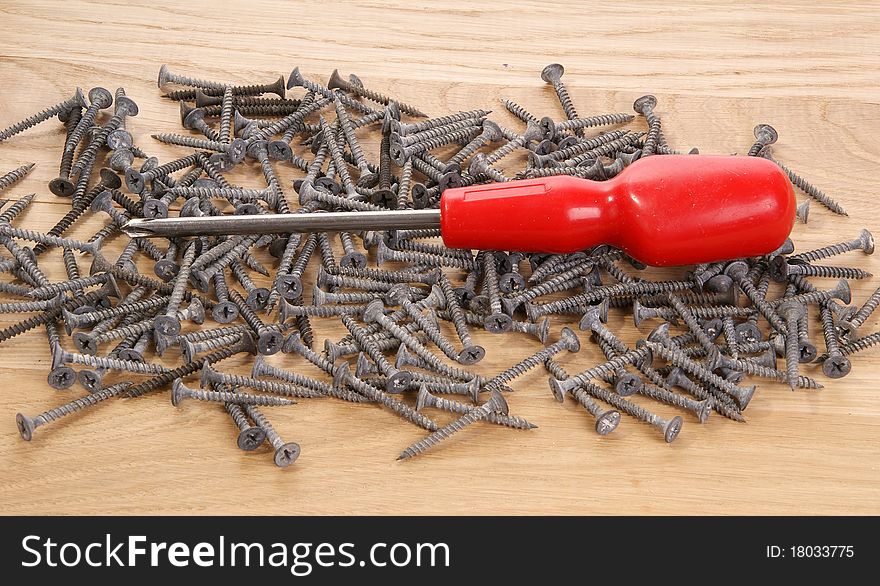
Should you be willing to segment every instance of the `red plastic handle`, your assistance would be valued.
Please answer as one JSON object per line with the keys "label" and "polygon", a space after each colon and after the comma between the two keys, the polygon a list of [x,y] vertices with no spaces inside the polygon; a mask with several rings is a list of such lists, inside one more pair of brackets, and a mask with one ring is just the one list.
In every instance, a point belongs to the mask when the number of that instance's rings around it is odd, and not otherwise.
{"label": "red plastic handle", "polygon": [[641,158],[611,180],[599,182],[564,176],[446,189],[441,200],[441,229],[446,246],[453,248],[561,253],[570,253],[606,243],[617,247],[638,260],[653,266],[683,265],[767,254],[780,247],[788,236],[794,223],[796,202],[790,181],[777,165],[760,157],[730,156],[665,155]]}

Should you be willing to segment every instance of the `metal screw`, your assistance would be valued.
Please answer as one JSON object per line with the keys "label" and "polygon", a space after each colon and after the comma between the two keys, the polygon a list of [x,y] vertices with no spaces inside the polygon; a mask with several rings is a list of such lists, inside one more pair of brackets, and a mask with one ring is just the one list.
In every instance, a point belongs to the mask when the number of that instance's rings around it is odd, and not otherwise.
{"label": "metal screw", "polygon": [[265,432],[266,438],[275,450],[273,459],[276,466],[283,468],[288,467],[297,460],[301,453],[301,448],[299,444],[294,442],[284,442],[267,418],[255,407],[251,405],[245,405],[244,409],[254,422],[258,426]]}

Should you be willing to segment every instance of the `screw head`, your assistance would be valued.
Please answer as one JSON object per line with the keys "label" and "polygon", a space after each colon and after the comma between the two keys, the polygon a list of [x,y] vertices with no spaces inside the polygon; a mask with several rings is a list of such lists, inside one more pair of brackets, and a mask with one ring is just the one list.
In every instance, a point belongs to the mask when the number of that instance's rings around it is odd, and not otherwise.
{"label": "screw head", "polygon": [[33,433],[36,427],[33,420],[29,417],[19,412],[16,416],[16,422],[17,428],[22,438],[26,441],[31,441]]}
{"label": "screw head", "polygon": [[509,331],[512,326],[512,320],[510,316],[502,313],[494,313],[485,317],[483,324],[485,329],[491,333],[497,334]]}
{"label": "screw head", "polygon": [[542,135],[545,140],[551,140],[555,137],[556,133],[556,124],[554,120],[550,117],[544,116],[546,117],[541,118],[538,124],[542,131]]}
{"label": "screw head", "polygon": [[648,341],[664,344],[670,339],[669,330],[669,322],[664,322],[653,329],[649,334],[647,338]]}
{"label": "screw head", "polygon": [[75,191],[75,185],[68,179],[63,177],[59,177],[49,181],[48,187],[53,194],[59,197],[71,197]]}
{"label": "screw head", "polygon": [[260,354],[267,355],[272,355],[278,353],[282,348],[284,344],[284,337],[280,332],[271,330],[261,333],[257,342],[257,349]]}
{"label": "screw head", "polygon": [[235,321],[239,315],[239,310],[237,306],[230,301],[216,303],[212,309],[212,317],[217,323],[226,324]]}
{"label": "screw head", "polygon": [[631,373],[623,373],[615,380],[615,391],[622,396],[628,396],[637,392],[643,388],[644,384],[641,378]]}
{"label": "screw head", "polygon": [[609,410],[600,415],[597,419],[595,427],[596,431],[599,435],[607,435],[617,428],[621,419],[621,414],[615,410]]}
{"label": "screw head", "polygon": [[504,415],[509,415],[509,407],[507,402],[499,391],[493,390],[491,393],[491,397],[488,403],[491,403],[493,410]]}
{"label": "screw head", "polygon": [[[289,144],[283,140],[274,140],[268,143],[267,148],[268,155],[270,159],[274,160],[287,161],[291,159],[292,155],[292,150]],[[240,162],[243,158],[236,162]]]}
{"label": "screw head", "polygon": [[88,92],[89,99],[92,105],[95,105],[102,109],[109,107],[113,102],[113,96],[107,89],[100,87],[94,87]]}
{"label": "screw head", "polygon": [[736,338],[738,342],[746,343],[757,342],[763,339],[762,333],[756,325],[750,322],[746,322],[739,324],[735,327]]}
{"label": "screw head", "polygon": [[363,321],[366,323],[371,323],[376,321],[382,315],[384,315],[384,303],[380,300],[375,300],[367,305],[363,314]]}
{"label": "screw head", "polygon": [[154,265],[154,273],[162,280],[167,282],[171,280],[179,273],[180,267],[176,262],[168,259],[161,259]]}
{"label": "screw head", "polygon": [[570,352],[575,353],[580,350],[580,342],[578,337],[574,331],[567,327],[562,327],[560,341],[563,343],[563,347]]}
{"label": "screw head", "polygon": [[281,446],[275,451],[274,460],[275,465],[281,468],[287,467],[294,463],[298,458],[301,452],[301,447],[296,442],[289,442]]}
{"label": "screw head", "polygon": [[93,393],[99,391],[102,385],[102,377],[98,372],[88,369],[80,371],[77,378],[79,382],[88,392]]}
{"label": "screw head", "polygon": [[678,436],[681,430],[683,424],[683,420],[680,416],[676,416],[668,422],[664,430],[664,438],[667,444],[673,442]]}
{"label": "screw head", "polygon": [[327,85],[328,89],[346,89],[350,85],[339,73],[337,69],[334,69],[329,78]]}
{"label": "screw head", "polygon": [[240,432],[237,438],[237,446],[244,451],[253,451],[260,447],[266,438],[265,430],[257,426],[253,426],[245,429]]}
{"label": "screw head", "polygon": [[822,364],[822,370],[824,374],[830,378],[841,378],[847,375],[851,370],[851,365],[850,361],[847,357],[840,355],[835,356],[829,356]]}
{"label": "screw head", "polygon": [[302,87],[305,81],[305,80],[298,68],[296,66],[288,77],[286,88],[290,89],[294,87]]}
{"label": "screw head", "polygon": [[166,64],[162,64],[159,70],[157,82],[157,87],[161,88],[169,82],[170,74]]}
{"label": "screw head", "polygon": [[639,113],[643,113],[647,110],[651,110],[657,105],[657,99],[654,95],[648,94],[640,97],[635,100],[633,104],[633,108],[635,112]]}
{"label": "screw head", "polygon": [[817,358],[818,354],[817,347],[807,340],[801,340],[798,345],[799,359],[799,363],[811,363]]}
{"label": "screw head", "polygon": [[178,406],[180,402],[183,398],[186,388],[181,379],[174,379],[172,386],[171,402],[173,406]]}
{"label": "screw head", "polygon": [[97,352],[97,344],[92,334],[85,332],[75,332],[72,337],[74,344],[78,351],[84,354],[95,355]]}
{"label": "screw head", "polygon": [[466,346],[458,355],[456,360],[463,365],[472,365],[481,361],[485,356],[486,351],[482,346],[476,345]]}
{"label": "screw head", "polygon": [[541,75],[542,80],[548,83],[558,82],[564,73],[564,67],[558,63],[551,63],[543,68]]}
{"label": "screw head", "polygon": [[57,390],[67,389],[73,385],[77,378],[76,372],[68,366],[61,365],[55,368],[48,374],[47,381],[50,387]]}
{"label": "screw head", "polygon": [[176,336],[181,331],[181,325],[179,319],[175,316],[161,315],[163,316],[157,316],[154,320],[154,331],[161,335],[170,336]]}
{"label": "screw head", "polygon": [[865,254],[873,254],[874,250],[874,240],[872,235],[870,231],[864,228],[860,233],[859,238],[862,242],[863,245],[862,248]]}
{"label": "screw head", "polygon": [[561,403],[564,402],[566,391],[562,385],[563,381],[551,377],[548,381],[551,390],[553,394],[557,401]]}
{"label": "screw head", "polygon": [[429,392],[426,386],[421,385],[418,393],[415,408],[419,412],[424,406],[429,405],[432,397]]}
{"label": "screw head", "polygon": [[136,102],[127,96],[120,96],[116,101],[116,107],[117,113],[121,108],[125,110],[127,116],[132,117],[136,117],[139,112],[139,108]]}
{"label": "screw head", "polygon": [[778,139],[778,133],[770,124],[759,124],[754,127],[753,132],[756,139],[763,142],[767,145],[776,143]]}

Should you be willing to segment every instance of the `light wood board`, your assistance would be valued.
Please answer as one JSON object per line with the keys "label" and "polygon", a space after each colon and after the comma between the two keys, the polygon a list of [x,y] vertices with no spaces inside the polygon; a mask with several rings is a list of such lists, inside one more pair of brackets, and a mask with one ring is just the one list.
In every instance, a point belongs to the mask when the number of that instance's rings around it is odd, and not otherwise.
{"label": "light wood board", "polygon": [[[176,72],[235,82],[268,81],[298,65],[308,78],[325,80],[335,66],[434,115],[479,107],[495,109],[492,118],[514,129],[522,126],[498,104],[501,97],[514,99],[538,115],[562,116],[554,94],[538,75],[543,66],[555,60],[566,65],[565,81],[581,114],[630,111],[635,97],[654,92],[670,145],[684,149],[697,145],[703,153],[744,153],[752,143],[752,126],[771,122],[781,134],[775,155],[835,197],[851,212],[849,218],[836,217],[814,203],[808,226],[797,225],[793,237],[800,251],[852,238],[865,226],[880,235],[877,167],[880,130],[880,22],[877,3],[630,3],[615,5],[558,2],[199,2],[5,2],[0,3],[0,127],[69,96],[74,86],[124,87],[142,110],[128,125],[139,145],[166,161],[185,150],[158,145],[148,134],[179,131],[176,104],[162,98],[154,80],[162,62]],[[34,415],[84,393],[80,387],[57,393],[45,384],[50,357],[42,328],[0,345],[0,514],[48,514],[877,514],[880,494],[880,402],[877,398],[878,352],[854,356],[852,375],[829,382],[814,365],[804,369],[826,383],[825,390],[792,392],[779,384],[762,383],[742,425],[715,415],[703,426],[688,414],[679,440],[667,446],[653,428],[627,418],[610,437],[597,437],[590,416],[571,402],[559,406],[548,390],[545,372],[538,370],[514,382],[510,409],[541,426],[527,433],[478,424],[413,462],[395,462],[396,454],[424,433],[379,408],[319,399],[267,412],[284,438],[301,443],[303,455],[291,469],[275,469],[268,447],[247,455],[236,448],[234,428],[222,408],[189,402],[173,408],[166,393],[129,401],[117,400],[37,430],[32,443],[22,441],[13,420],[18,411]],[[50,194],[45,184],[56,175],[64,128],[55,120],[0,144],[0,172],[30,161],[39,165],[28,179],[1,195],[6,199],[37,192],[37,201],[17,223],[47,230],[70,205]],[[490,375],[538,349],[540,344],[523,336],[481,335],[477,337],[489,352],[479,371]],[[598,362],[599,350],[583,336],[583,351],[560,359],[573,371]],[[647,334],[617,313],[609,325],[630,343]],[[852,254],[828,262],[879,271],[875,257]],[[333,320],[316,322],[319,342],[342,335]],[[96,217],[78,226],[72,236],[89,236],[104,222]],[[854,281],[854,300],[860,303],[878,284]],[[57,254],[40,263],[53,279],[63,275]],[[256,167],[233,175],[240,183],[258,185]],[[222,367],[244,371],[250,359],[236,356]],[[297,368],[303,361],[278,355],[271,362]],[[878,314],[863,326],[866,333],[878,330]],[[297,173],[281,167],[286,189]],[[672,415],[670,408],[652,406],[659,414]],[[21,317],[3,315],[4,327]],[[566,320],[556,319],[554,337]]]}

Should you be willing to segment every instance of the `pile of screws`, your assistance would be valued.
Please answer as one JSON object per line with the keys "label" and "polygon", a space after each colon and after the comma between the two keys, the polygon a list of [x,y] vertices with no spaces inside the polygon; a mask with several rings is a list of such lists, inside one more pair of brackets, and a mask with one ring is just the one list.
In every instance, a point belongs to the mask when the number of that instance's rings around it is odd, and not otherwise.
{"label": "pile of screws", "polygon": [[[242,451],[270,443],[277,466],[289,466],[300,454],[299,444],[284,441],[259,408],[321,398],[375,404],[432,433],[401,452],[401,460],[417,455],[478,420],[525,431],[536,425],[509,413],[507,401],[515,379],[538,366],[550,372],[550,390],[560,402],[569,395],[593,417],[601,436],[616,429],[623,413],[656,427],[668,443],[678,437],[683,417],[666,419],[626,397],[636,394],[683,410],[704,424],[712,411],[739,422],[756,389],[745,376],[783,382],[793,388],[822,388],[801,370],[817,363],[827,378],[845,377],[851,366],[846,356],[878,343],[880,332],[859,338],[859,329],[880,302],[880,288],[860,307],[852,306],[848,281],[871,276],[863,270],[813,264],[824,258],[853,251],[874,252],[872,236],[866,230],[852,240],[795,255],[791,241],[769,256],[692,266],[676,280],[650,280],[632,273],[646,267],[609,246],[566,255],[448,249],[439,244],[437,230],[204,237],[155,241],[131,238],[114,261],[105,258],[103,243],[124,237],[119,228],[130,219],[224,214],[289,214],[438,207],[442,192],[450,187],[560,174],[605,181],[639,158],[677,153],[665,140],[654,96],[642,96],[633,104],[647,131],[622,128],[636,119],[632,114],[612,113],[580,117],[562,81],[563,67],[553,63],[541,75],[554,90],[565,118],[537,117],[509,99],[502,104],[526,125],[520,132],[500,127],[481,109],[432,118],[335,71],[326,85],[307,79],[295,68],[285,85],[300,95],[287,98],[284,81],[244,86],[184,77],[161,67],[158,82],[168,99],[180,101],[180,122],[191,134],[155,133],[155,140],[189,149],[186,155],[162,164],[134,144],[126,125],[139,109],[123,89],[82,92],[0,132],[0,141],[54,117],[67,129],[57,177],[47,186],[54,195],[71,200],[70,210],[45,234],[12,225],[35,196],[20,197],[0,213],[0,242],[11,255],[0,262],[12,279],[0,284],[2,312],[35,314],[0,332],[0,343],[37,327],[45,328],[53,360],[48,385],[61,391],[79,382],[89,392],[37,416],[17,415],[20,436],[29,441],[38,427],[107,400],[169,391],[174,405],[185,399],[217,403],[230,415]],[[490,378],[470,371],[488,352],[471,338],[474,327],[499,335],[531,337],[546,346]],[[599,346],[607,361],[570,375],[555,357],[581,348],[577,334],[566,326],[551,344],[550,316],[569,316]],[[656,319],[658,326],[631,348],[605,326],[610,311],[629,312],[637,326]],[[107,214],[107,225],[83,242],[63,236],[88,211]],[[780,163],[797,187],[834,213],[845,214],[843,207]],[[258,165],[265,188],[242,188],[228,181],[228,170]],[[336,318],[349,333],[340,340],[325,339],[319,351],[312,321]],[[748,155],[772,158],[775,129],[759,124]],[[243,353],[256,354],[250,376],[221,371],[224,359]],[[51,283],[37,262],[59,251],[68,279]],[[817,306],[825,352],[821,357],[811,339],[807,306]],[[360,141],[368,129],[378,133],[378,163],[371,161]],[[513,153],[527,154],[527,164],[512,175],[498,165]],[[0,191],[23,179],[34,165],[26,165],[0,177]],[[289,187],[277,179],[279,165],[304,173]],[[457,418],[441,426],[426,411],[450,412]],[[263,359],[280,351],[287,355],[284,369]],[[841,279],[832,289],[817,287],[812,278]],[[785,284],[782,297],[768,297],[771,281]],[[319,262],[314,283],[304,282],[308,265]],[[92,258],[89,276],[80,273],[81,254]],[[147,259],[154,263],[155,277],[138,271]],[[316,366],[324,377],[301,373],[304,364]],[[158,362],[178,356],[180,365],[170,368]],[[808,202],[798,208],[798,218],[807,221]],[[270,255],[277,259],[271,271],[264,263]],[[200,375],[200,390],[186,380]]]}

